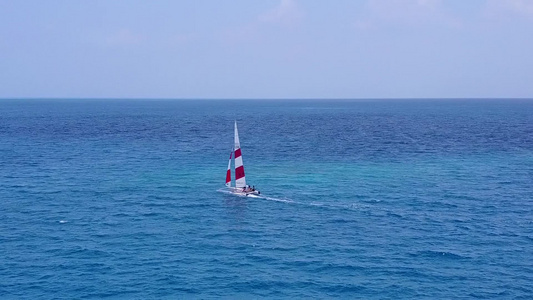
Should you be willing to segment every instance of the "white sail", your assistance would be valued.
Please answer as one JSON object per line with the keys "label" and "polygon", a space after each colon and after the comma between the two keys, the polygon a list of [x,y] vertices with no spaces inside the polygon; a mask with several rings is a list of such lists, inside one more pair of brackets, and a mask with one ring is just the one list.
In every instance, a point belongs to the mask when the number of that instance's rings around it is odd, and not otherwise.
{"label": "white sail", "polygon": [[[246,182],[244,169],[242,155],[239,138],[237,124],[235,120],[234,133],[234,148],[230,154],[230,156],[228,164],[228,168],[226,172],[226,179],[225,184],[227,188],[225,191],[235,195],[241,196],[260,197],[260,191],[256,190],[255,187],[247,186]],[[235,185],[236,186],[232,187],[231,181],[231,165],[232,155],[235,162]]]}
{"label": "white sail", "polygon": [[237,124],[235,120],[235,130],[234,128],[235,134],[234,143],[235,143],[234,147],[235,155],[235,187],[240,188],[242,188],[246,186],[245,174],[244,171],[243,162],[238,133]]}
{"label": "white sail", "polygon": [[231,186],[231,165],[232,155],[233,151],[231,152],[230,153],[229,161],[228,163],[228,167],[226,175],[226,186],[229,187]]}

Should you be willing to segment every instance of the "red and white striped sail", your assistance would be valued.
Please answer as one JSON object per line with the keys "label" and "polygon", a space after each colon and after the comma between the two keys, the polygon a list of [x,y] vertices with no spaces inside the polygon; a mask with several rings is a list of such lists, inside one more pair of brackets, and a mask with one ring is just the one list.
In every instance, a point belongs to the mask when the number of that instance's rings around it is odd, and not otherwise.
{"label": "red and white striped sail", "polygon": [[226,186],[229,187],[231,186],[231,163],[233,150],[232,152],[231,150],[228,165],[228,167],[226,175]]}
{"label": "red and white striped sail", "polygon": [[235,138],[234,142],[235,142],[234,148],[235,154],[235,178],[236,178],[235,182],[235,187],[238,188],[242,188],[246,186],[245,174],[244,171],[243,162],[238,133],[237,124],[235,120]]}

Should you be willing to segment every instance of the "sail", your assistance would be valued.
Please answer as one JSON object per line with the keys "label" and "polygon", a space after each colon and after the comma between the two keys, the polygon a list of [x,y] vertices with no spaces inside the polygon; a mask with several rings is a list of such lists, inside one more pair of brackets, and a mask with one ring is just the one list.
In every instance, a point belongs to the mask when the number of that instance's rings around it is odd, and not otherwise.
{"label": "sail", "polygon": [[245,175],[244,171],[243,162],[238,133],[237,124],[235,120],[235,143],[234,147],[235,155],[235,176],[236,180],[235,187],[240,188],[245,187],[246,185]]}
{"label": "sail", "polygon": [[226,183],[225,185],[229,187],[231,186],[231,162],[233,150],[232,152],[231,150],[228,165],[228,167],[226,175]]}

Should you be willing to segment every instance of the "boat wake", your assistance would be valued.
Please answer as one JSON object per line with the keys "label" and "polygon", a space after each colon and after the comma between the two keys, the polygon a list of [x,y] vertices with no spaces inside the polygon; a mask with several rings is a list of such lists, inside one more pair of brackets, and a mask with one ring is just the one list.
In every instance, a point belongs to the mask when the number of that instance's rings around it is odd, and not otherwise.
{"label": "boat wake", "polygon": [[216,191],[235,196],[247,198],[253,198],[255,199],[272,201],[284,203],[296,205],[300,205],[309,207],[313,207],[318,209],[339,210],[349,210],[354,211],[364,210],[368,209],[368,205],[357,203],[344,204],[336,203],[310,202],[305,202],[297,201],[285,198],[281,198],[271,197],[260,194],[260,195],[240,193],[236,193],[229,189],[225,188],[221,188]]}
{"label": "boat wake", "polygon": [[262,195],[239,193],[237,193],[229,189],[223,188],[216,190],[219,192],[236,196],[243,197],[260,199],[273,201],[289,203],[293,203],[298,204],[298,202],[288,199],[270,197]]}
{"label": "boat wake", "polygon": [[298,202],[288,199],[275,198],[271,197],[262,197],[262,199],[273,201],[289,203],[293,203],[298,204]]}
{"label": "boat wake", "polygon": [[339,203],[331,203],[317,202],[315,201],[311,202],[307,202],[297,201],[285,198],[270,197],[263,195],[257,195],[240,193],[236,193],[226,188],[222,188],[217,190],[219,192],[239,197],[248,198],[252,198],[260,200],[265,200],[297,205],[305,206],[310,208],[331,210],[350,211],[364,211],[372,209],[372,205],[357,202],[353,203],[347,203],[343,204]]}

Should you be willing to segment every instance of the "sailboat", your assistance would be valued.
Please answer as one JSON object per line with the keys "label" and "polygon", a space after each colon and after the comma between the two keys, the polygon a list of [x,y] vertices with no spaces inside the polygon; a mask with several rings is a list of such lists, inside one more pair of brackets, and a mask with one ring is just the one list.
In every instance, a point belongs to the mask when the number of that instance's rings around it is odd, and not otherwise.
{"label": "sailboat", "polygon": [[[238,132],[237,123],[235,120],[234,131],[234,147],[230,153],[227,172],[226,173],[226,185],[231,193],[243,196],[258,195],[260,194],[260,192],[246,184],[245,174],[244,169],[242,155]],[[235,186],[231,187],[231,168],[232,156],[234,156],[235,168]]]}

